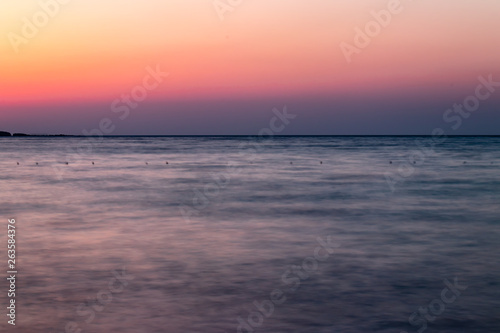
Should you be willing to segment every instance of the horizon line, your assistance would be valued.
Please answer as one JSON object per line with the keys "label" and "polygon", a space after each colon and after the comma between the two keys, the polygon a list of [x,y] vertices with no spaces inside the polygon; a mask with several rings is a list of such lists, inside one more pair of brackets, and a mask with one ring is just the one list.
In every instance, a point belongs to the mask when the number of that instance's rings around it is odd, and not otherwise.
{"label": "horizon line", "polygon": [[[95,138],[107,138],[130,137],[261,137],[260,135],[250,134],[249,135],[243,134],[231,134],[227,135],[221,134],[195,135],[196,134],[176,135],[101,135],[82,135],[60,134],[24,134],[20,135],[0,136],[0,138],[15,138],[38,137],[69,137],[80,138],[84,137]],[[398,134],[394,135],[388,134],[346,134],[342,135],[338,134],[299,134],[295,135],[274,135],[271,137],[433,137],[433,135],[425,134]],[[500,137],[500,134],[465,134],[463,135],[446,135],[446,137]]]}

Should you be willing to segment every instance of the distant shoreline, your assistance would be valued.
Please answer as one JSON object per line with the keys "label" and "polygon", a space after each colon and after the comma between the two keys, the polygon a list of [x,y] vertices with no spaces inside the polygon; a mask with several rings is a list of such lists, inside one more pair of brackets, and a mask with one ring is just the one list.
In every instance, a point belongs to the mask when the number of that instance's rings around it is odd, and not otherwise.
{"label": "distant shoreline", "polygon": [[0,131],[0,137],[63,137],[72,136],[74,135],[56,134],[33,134],[17,133],[13,133],[2,131]]}
{"label": "distant shoreline", "polygon": [[[88,137],[119,138],[161,138],[165,137],[180,138],[184,137],[185,138],[195,137],[200,138],[206,137],[207,138],[213,137],[214,138],[237,138],[260,137],[257,135],[114,135],[94,136],[78,135],[56,134],[31,134],[17,133],[11,134],[7,132],[0,132],[0,138],[27,137],[37,138],[54,137],[58,137],[83,138]],[[375,137],[432,137],[432,135],[276,135],[273,137],[282,138],[305,137],[305,138],[324,137],[337,137],[341,138],[358,137],[362,138]],[[448,135],[447,137],[453,138],[468,137],[500,137],[500,135]],[[8,133],[8,135],[4,135],[1,133]]]}

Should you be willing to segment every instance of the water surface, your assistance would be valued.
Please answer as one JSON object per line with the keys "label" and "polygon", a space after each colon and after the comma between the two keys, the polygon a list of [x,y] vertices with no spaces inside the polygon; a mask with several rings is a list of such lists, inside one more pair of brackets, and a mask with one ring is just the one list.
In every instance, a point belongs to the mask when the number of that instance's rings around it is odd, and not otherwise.
{"label": "water surface", "polygon": [[[0,138],[0,218],[16,217],[18,229],[18,332],[62,332],[71,321],[84,332],[237,332],[238,316],[245,320],[256,310],[254,303],[268,300],[273,289],[284,291],[287,300],[275,306],[273,314],[263,319],[255,332],[416,332],[421,327],[408,324],[409,316],[440,296],[446,280],[456,279],[468,288],[428,325],[428,332],[500,332],[500,226],[500,137],[454,137],[434,146],[432,152],[414,154],[428,138],[408,137],[279,137],[263,142],[243,137],[116,137],[86,146],[87,138],[50,137],[28,138]],[[318,247],[317,237],[328,238],[339,247],[305,276],[303,272],[288,274],[301,284],[294,292],[281,278],[292,265],[301,265]],[[95,300],[99,292],[109,292],[109,283],[123,268],[128,276],[127,285],[102,307]],[[7,297],[1,292],[0,300],[4,305]]]}

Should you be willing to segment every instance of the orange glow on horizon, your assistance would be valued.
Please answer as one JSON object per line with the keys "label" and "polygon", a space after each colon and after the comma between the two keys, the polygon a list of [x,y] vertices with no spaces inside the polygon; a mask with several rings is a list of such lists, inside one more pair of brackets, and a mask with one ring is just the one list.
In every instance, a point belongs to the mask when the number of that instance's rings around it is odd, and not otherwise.
{"label": "orange glow on horizon", "polygon": [[[355,27],[363,28],[373,18],[369,11],[386,9],[388,1],[344,1],[334,2],[314,1],[310,3],[295,0],[245,1],[221,21],[210,2],[195,0],[153,1],[141,4],[130,0],[114,3],[103,3],[92,0],[86,2],[74,1],[60,7],[56,15],[16,52],[6,37],[0,43],[0,51],[4,56],[0,66],[1,104],[105,100],[126,92],[142,81],[145,67],[158,65],[172,74],[167,83],[151,94],[153,99],[223,96],[266,96],[276,94],[348,93],[355,91],[389,91],[406,87],[439,87],[449,81],[459,85],[474,79],[479,75],[497,71],[500,52],[500,38],[495,32],[500,26],[495,14],[500,8],[500,3],[492,0],[475,3],[463,0],[445,0],[439,3],[401,1],[403,9],[380,34],[372,38],[370,45],[353,56],[353,62],[348,64],[339,46],[341,42],[354,43]],[[5,36],[9,33],[21,34],[22,20],[41,10],[38,1],[26,1],[21,4],[9,2],[0,5],[0,27]]]}

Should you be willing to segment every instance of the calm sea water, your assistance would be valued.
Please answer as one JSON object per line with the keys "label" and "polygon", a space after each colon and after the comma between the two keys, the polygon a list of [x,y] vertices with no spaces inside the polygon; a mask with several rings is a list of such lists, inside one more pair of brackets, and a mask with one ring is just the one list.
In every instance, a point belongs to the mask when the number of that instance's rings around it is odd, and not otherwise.
{"label": "calm sea water", "polygon": [[[6,219],[14,217],[17,222],[18,287],[16,332],[239,332],[277,332],[424,332],[500,332],[500,137],[453,137],[430,148],[427,137],[286,137],[262,142],[243,137],[109,138],[91,145],[87,138],[0,138],[0,210],[3,227],[2,243],[6,244]],[[9,329],[5,314],[7,282],[2,284],[0,330]],[[456,278],[461,289],[443,293],[447,281],[453,284]],[[319,241],[334,243],[329,252],[319,247]],[[328,259],[315,260],[315,253]]]}

